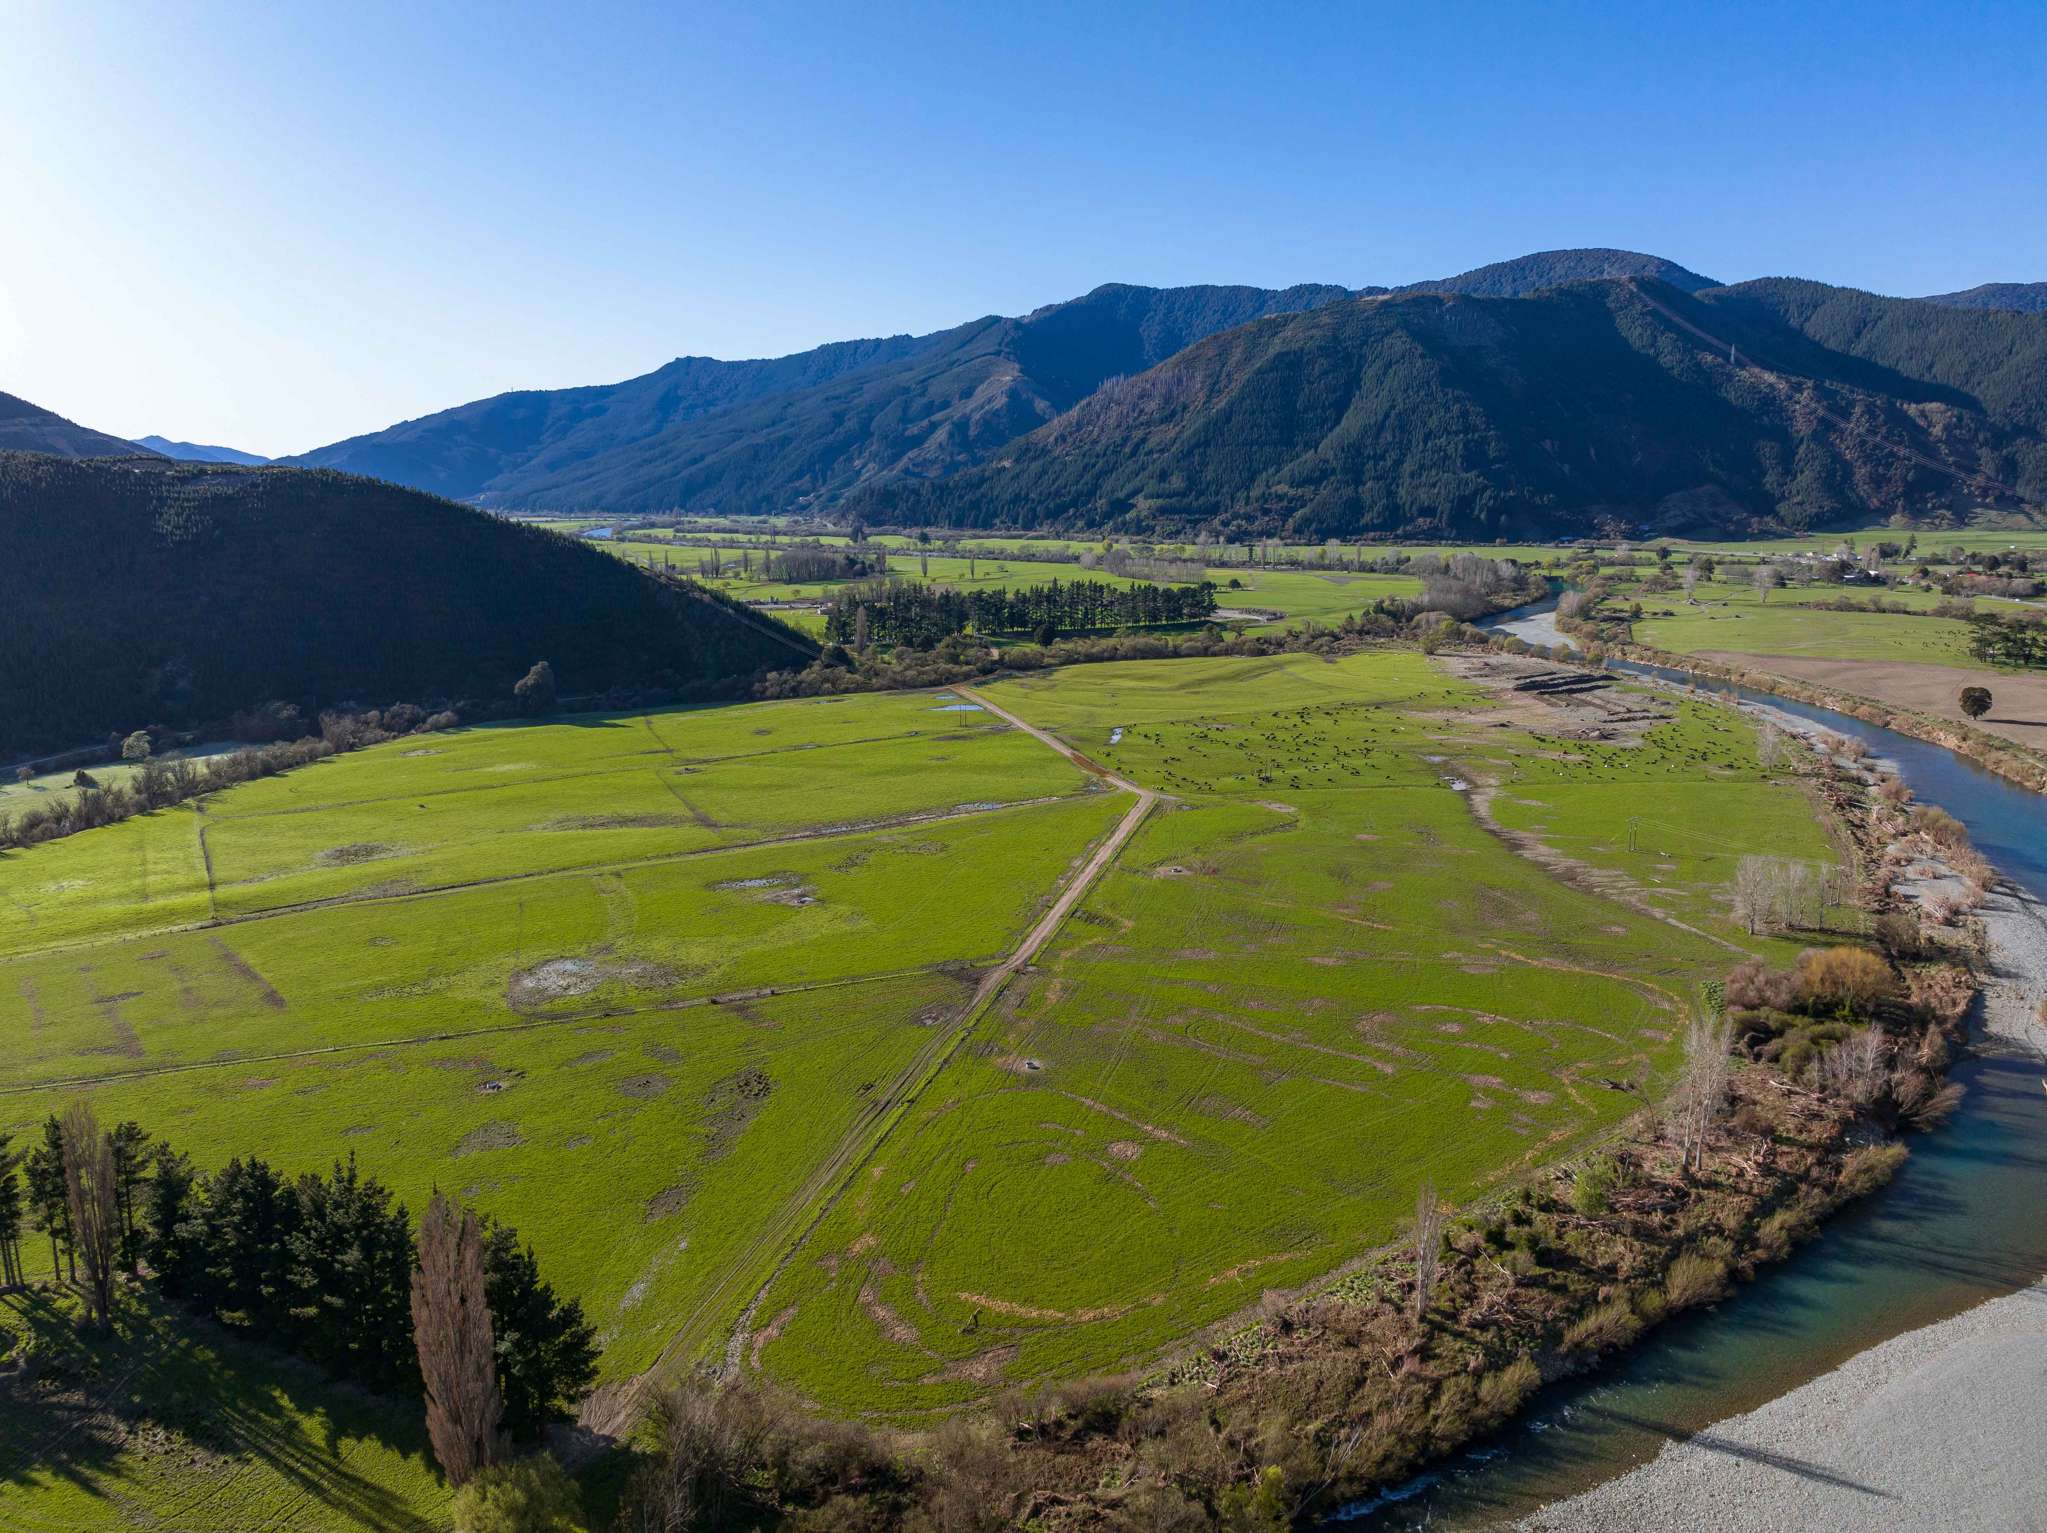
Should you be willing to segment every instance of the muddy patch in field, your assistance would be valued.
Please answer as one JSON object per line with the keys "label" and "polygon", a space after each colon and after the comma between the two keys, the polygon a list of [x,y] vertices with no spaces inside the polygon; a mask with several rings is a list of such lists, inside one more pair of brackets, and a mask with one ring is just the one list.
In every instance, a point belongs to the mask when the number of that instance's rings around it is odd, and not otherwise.
{"label": "muddy patch in field", "polygon": [[1027,1057],[1012,1054],[1001,1056],[991,1061],[999,1068],[1014,1074],[1027,1074],[1039,1072],[1046,1068],[1045,1061],[1032,1057]]}
{"label": "muddy patch in field", "polygon": [[695,823],[691,816],[675,813],[618,814],[614,813],[563,817],[539,823],[533,827],[536,831],[548,832],[644,828],[648,829],[665,828]]}
{"label": "muddy patch in field", "polygon": [[374,1132],[374,1126],[366,1124],[350,1125],[341,1131],[342,1137],[359,1137]]}
{"label": "muddy patch in field", "polygon": [[578,1068],[602,1063],[615,1057],[615,1050],[599,1049],[585,1053],[567,1061],[566,1068]]}
{"label": "muddy patch in field", "polygon": [[1043,1159],[1042,1164],[1047,1167],[1056,1167],[1065,1165],[1070,1163],[1071,1157],[1065,1153],[1056,1151],[1047,1154]]}
{"label": "muddy patch in field", "polygon": [[693,1180],[685,1178],[661,1190],[648,1199],[645,1207],[644,1222],[650,1222],[680,1213],[694,1194],[696,1188]]}
{"label": "muddy patch in field", "polygon": [[316,854],[314,862],[328,866],[348,866],[398,855],[404,849],[383,843],[359,842],[328,848]]}
{"label": "muddy patch in field", "polygon": [[[648,1043],[642,1049],[646,1056],[659,1062],[678,1065],[684,1062],[684,1056],[680,1051],[668,1045],[659,1043]],[[738,1006],[734,1005],[732,1009],[739,1010]]]}
{"label": "muddy patch in field", "polygon": [[672,1088],[673,1083],[669,1077],[658,1073],[650,1073],[626,1077],[617,1084],[620,1093],[630,1098],[647,1099],[662,1096]]}
{"label": "muddy patch in field", "polygon": [[518,1147],[525,1143],[523,1135],[516,1125],[502,1120],[483,1124],[466,1135],[452,1151],[452,1155],[458,1158],[486,1151]]}
{"label": "muddy patch in field", "polygon": [[507,984],[507,1001],[514,1010],[524,1011],[591,994],[606,984],[619,983],[642,989],[663,989],[677,983],[677,975],[671,968],[641,960],[612,961],[581,957],[560,957],[513,974]]}
{"label": "muddy patch in field", "polygon": [[1143,1147],[1135,1142],[1124,1140],[1118,1140],[1107,1145],[1106,1151],[1112,1158],[1122,1161],[1135,1161],[1142,1153]]}
{"label": "muddy patch in field", "polygon": [[715,1161],[728,1154],[771,1096],[774,1088],[772,1079],[759,1066],[749,1066],[714,1083],[705,1096],[705,1159]]}
{"label": "muddy patch in field", "polygon": [[572,1136],[564,1142],[564,1148],[568,1150],[574,1150],[586,1147],[594,1143],[594,1137],[586,1134],[578,1134]]}

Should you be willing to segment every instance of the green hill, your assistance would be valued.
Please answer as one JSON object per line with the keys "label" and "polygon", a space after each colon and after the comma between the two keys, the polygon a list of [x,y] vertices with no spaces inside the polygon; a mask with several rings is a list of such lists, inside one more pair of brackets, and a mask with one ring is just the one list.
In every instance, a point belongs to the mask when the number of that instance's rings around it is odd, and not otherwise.
{"label": "green hill", "polygon": [[804,662],[816,648],[799,634],[693,585],[661,581],[591,546],[393,485],[324,471],[241,468],[138,459],[119,462],[0,453],[0,759],[71,746],[152,723],[194,728],[274,699],[312,710],[351,700],[366,704],[502,698],[536,660],[550,661],[564,696],[628,687],[718,691],[766,667]]}
{"label": "green hill", "polygon": [[848,508],[875,521],[979,527],[1042,525],[1186,530],[1201,523],[1314,537],[1362,534],[1526,539],[1620,525],[1711,534],[1954,509],[1999,497],[1993,480],[2047,501],[2047,477],[2031,395],[2043,373],[2027,370],[2041,319],[1895,301],[1914,313],[1859,330],[1809,283],[1794,293],[1765,283],[1689,294],[1667,284],[1630,278],[1565,285],[1510,299],[1424,293],[1361,299],[1247,325],[1196,344],[1159,367],[1106,388],[983,467],[939,484],[876,486]]}

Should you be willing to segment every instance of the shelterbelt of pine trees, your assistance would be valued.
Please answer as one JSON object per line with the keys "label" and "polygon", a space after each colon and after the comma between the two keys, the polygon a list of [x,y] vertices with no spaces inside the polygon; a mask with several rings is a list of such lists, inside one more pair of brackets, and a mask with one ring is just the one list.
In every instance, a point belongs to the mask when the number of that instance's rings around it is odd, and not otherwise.
{"label": "shelterbelt of pine trees", "polygon": [[1178,586],[1143,584],[1120,587],[1090,580],[1053,581],[1012,591],[1008,588],[957,590],[910,582],[872,582],[842,592],[827,613],[827,639],[840,644],[866,640],[927,648],[948,636],[970,630],[986,634],[1054,632],[1200,621],[1216,612],[1216,588],[1212,582]]}

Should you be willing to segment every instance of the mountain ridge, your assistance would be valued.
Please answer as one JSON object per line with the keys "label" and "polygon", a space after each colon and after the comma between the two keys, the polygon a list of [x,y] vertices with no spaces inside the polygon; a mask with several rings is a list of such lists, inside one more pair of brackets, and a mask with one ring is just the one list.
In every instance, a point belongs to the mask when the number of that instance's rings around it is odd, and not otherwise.
{"label": "mountain ridge", "polygon": [[1432,291],[1373,296],[1212,336],[1146,374],[1121,381],[976,469],[940,484],[877,486],[848,504],[849,514],[900,524],[1186,531],[1199,526],[1325,536],[1529,537],[1592,532],[1603,522],[1668,531],[1738,531],[1934,509],[2000,483],[2047,500],[2046,408],[2029,385],[2032,358],[2047,357],[2047,319],[1962,312],[1810,285],[1757,283],[1687,292],[1648,277],[1571,282],[1515,299]]}
{"label": "mountain ridge", "polygon": [[0,451],[46,452],[68,457],[155,457],[160,455],[132,442],[84,427],[25,399],[0,392]]}

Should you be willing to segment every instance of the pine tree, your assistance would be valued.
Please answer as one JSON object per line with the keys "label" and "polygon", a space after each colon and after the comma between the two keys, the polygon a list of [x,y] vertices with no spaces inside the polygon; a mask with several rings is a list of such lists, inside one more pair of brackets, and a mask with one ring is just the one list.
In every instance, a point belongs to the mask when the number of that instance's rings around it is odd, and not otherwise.
{"label": "pine tree", "polygon": [[18,1173],[24,1154],[10,1150],[11,1135],[0,1131],[0,1286],[16,1286],[24,1283],[20,1245],[25,1216],[22,1188]]}
{"label": "pine tree", "polygon": [[63,1277],[64,1258],[70,1258],[70,1277],[75,1282],[75,1257],[71,1257],[71,1229],[65,1184],[61,1124],[53,1113],[44,1124],[43,1144],[28,1154],[25,1169],[29,1207],[32,1223],[49,1237],[51,1252],[52,1278]]}
{"label": "pine tree", "polygon": [[166,1144],[158,1142],[154,1156],[154,1173],[149,1180],[143,1245],[147,1261],[164,1291],[174,1297],[189,1298],[200,1285],[205,1254],[205,1231],[199,1197],[199,1178],[189,1157],[175,1152]]}
{"label": "pine tree", "polygon": [[515,1441],[532,1440],[562,1405],[578,1400],[595,1379],[598,1352],[594,1328],[586,1321],[579,1300],[559,1298],[541,1277],[536,1256],[511,1228],[486,1222],[483,1254],[487,1297],[493,1327],[497,1373],[504,1404],[504,1428]]}
{"label": "pine tree", "polygon": [[114,1159],[114,1169],[120,1220],[120,1261],[125,1267],[138,1268],[142,1257],[143,1233],[138,1213],[138,1197],[152,1159],[150,1136],[133,1120],[116,1125],[109,1136]]}

